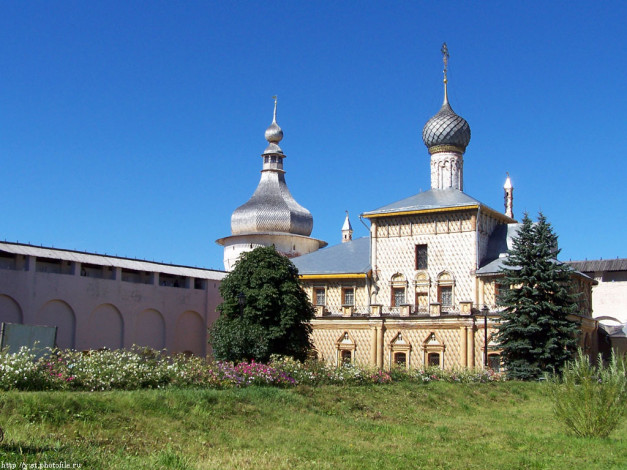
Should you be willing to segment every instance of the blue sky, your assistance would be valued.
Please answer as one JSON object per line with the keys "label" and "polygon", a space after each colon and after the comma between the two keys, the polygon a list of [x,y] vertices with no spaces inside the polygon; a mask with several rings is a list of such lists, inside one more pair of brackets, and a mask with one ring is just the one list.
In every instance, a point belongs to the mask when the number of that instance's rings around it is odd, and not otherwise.
{"label": "blue sky", "polygon": [[357,215],[430,188],[429,155],[421,140],[422,125],[440,108],[442,97],[441,43],[449,46],[449,96],[453,109],[468,121],[473,135],[465,156],[465,192],[502,212],[505,172],[509,172],[515,188],[514,215],[543,211],[558,233],[563,260],[625,257],[627,148],[625,83],[627,78],[627,2],[433,2],[305,1],[224,2],[10,1],[0,3],[0,166],[2,170],[0,239],[195,266],[222,269],[222,249],[214,240],[230,234],[230,214],[250,197],[259,179],[265,132],[272,119],[273,95],[279,96],[278,122],[283,129],[286,179],[294,198],[314,214],[313,236],[337,244],[346,209],[350,212],[356,237],[368,234]]}

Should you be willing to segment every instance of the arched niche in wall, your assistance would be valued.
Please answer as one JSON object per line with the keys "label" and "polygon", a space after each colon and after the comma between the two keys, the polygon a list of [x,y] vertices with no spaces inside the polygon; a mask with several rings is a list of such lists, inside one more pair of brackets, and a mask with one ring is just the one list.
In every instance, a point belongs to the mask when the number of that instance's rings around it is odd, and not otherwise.
{"label": "arched niche in wall", "polygon": [[139,313],[135,323],[135,329],[133,339],[133,343],[139,346],[149,347],[155,349],[161,349],[165,348],[165,322],[161,313],[154,309],[147,309]]}
{"label": "arched niche in wall", "polygon": [[23,321],[23,317],[22,310],[19,304],[11,297],[7,295],[0,295],[0,322],[21,324]]}
{"label": "arched niche in wall", "polygon": [[198,356],[204,356],[206,350],[207,332],[207,328],[202,317],[198,312],[192,311],[186,311],[179,315],[176,322],[175,335],[174,352],[190,352]]}
{"label": "arched niche in wall", "polygon": [[420,272],[416,274],[414,279],[415,291],[415,313],[428,313],[429,309],[429,290],[431,285],[429,275],[425,272]]}
{"label": "arched niche in wall", "polygon": [[113,304],[102,304],[94,309],[90,315],[89,319],[87,336],[84,347],[91,349],[107,348],[110,349],[119,349],[123,347],[124,322],[120,312]]}
{"label": "arched niche in wall", "polygon": [[67,303],[61,300],[52,300],[43,305],[36,317],[36,323],[40,325],[57,327],[56,344],[60,349],[75,348],[76,317],[73,310]]}

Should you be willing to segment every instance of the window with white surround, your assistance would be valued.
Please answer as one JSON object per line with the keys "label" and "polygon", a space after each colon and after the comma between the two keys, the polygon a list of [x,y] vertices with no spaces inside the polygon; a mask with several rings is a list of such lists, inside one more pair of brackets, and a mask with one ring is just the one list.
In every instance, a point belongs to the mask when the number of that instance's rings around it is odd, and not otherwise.
{"label": "window with white surround", "polygon": [[392,288],[392,305],[393,307],[397,307],[403,305],[405,302],[405,288],[403,287],[398,287],[396,288]]}
{"label": "window with white surround", "polygon": [[399,307],[406,303],[406,294],[407,282],[403,274],[398,273],[393,275],[390,282],[391,288],[391,297],[390,301],[391,307]]}
{"label": "window with white surround", "polygon": [[454,309],[454,286],[455,284],[453,276],[448,272],[444,271],[438,276],[437,285],[437,296],[443,312],[450,311]]}
{"label": "window with white surround", "polygon": [[452,286],[439,286],[438,293],[439,299],[438,299],[441,304],[443,308],[450,307],[452,306]]}
{"label": "window with white surround", "polygon": [[420,245],[416,245],[415,252],[415,270],[426,270],[428,266],[428,253],[426,244],[422,244]]}
{"label": "window with white surround", "polygon": [[342,293],[342,301],[344,306],[354,306],[355,302],[354,295],[355,297],[355,289],[351,287],[347,288],[343,288]]}
{"label": "window with white surround", "polygon": [[314,288],[314,301],[315,305],[322,306],[326,305],[326,290],[323,286],[319,288]]}

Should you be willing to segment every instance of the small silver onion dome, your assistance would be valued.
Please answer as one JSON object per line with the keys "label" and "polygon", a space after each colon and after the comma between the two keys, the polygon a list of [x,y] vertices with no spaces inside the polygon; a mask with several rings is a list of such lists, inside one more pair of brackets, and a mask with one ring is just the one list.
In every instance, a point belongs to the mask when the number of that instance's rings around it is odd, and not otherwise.
{"label": "small silver onion dome", "polygon": [[265,134],[265,139],[270,143],[274,143],[278,144],[282,140],[283,136],[283,131],[274,120],[271,125],[266,129]]}
{"label": "small silver onion dome", "polygon": [[265,149],[264,154],[278,154],[282,155],[283,153],[281,149],[278,144],[282,140],[283,136],[283,132],[279,125],[278,125],[276,121],[277,113],[277,98],[275,95],[274,98],[275,102],[274,107],[273,120],[270,126],[266,130],[264,135],[269,144],[267,148]]}
{"label": "small silver onion dome", "polygon": [[427,121],[423,129],[422,136],[424,144],[431,150],[438,146],[453,146],[463,153],[468,145],[470,141],[471,134],[469,125],[467,121],[453,111],[446,98],[439,112]]}

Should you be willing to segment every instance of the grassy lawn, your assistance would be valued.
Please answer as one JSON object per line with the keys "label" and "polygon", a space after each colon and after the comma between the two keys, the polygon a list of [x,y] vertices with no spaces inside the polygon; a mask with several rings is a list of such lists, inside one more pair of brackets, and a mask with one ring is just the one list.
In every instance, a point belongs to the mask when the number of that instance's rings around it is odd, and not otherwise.
{"label": "grassy lawn", "polygon": [[255,387],[236,390],[174,390],[90,393],[86,392],[3,392],[0,396],[0,425],[5,429],[5,440],[0,446],[0,468],[7,468],[8,463],[49,464],[56,463],[81,464],[83,468],[147,469],[158,468],[351,469],[378,468],[531,469],[627,469],[627,421],[607,439],[583,439],[570,436],[553,417],[545,386],[537,383],[454,384],[434,382],[423,385],[400,383],[388,385],[343,387],[339,386],[301,387],[286,389]]}

